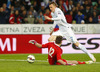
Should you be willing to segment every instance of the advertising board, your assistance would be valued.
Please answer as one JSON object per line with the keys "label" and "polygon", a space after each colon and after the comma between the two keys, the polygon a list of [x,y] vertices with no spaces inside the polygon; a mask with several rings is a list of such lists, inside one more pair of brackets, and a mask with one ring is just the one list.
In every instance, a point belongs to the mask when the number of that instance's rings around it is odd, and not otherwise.
{"label": "advertising board", "polygon": [[[100,53],[100,34],[76,34],[76,37],[79,42],[86,47],[89,52],[94,53]],[[64,37],[61,48],[63,49],[63,53],[83,53],[83,51],[76,47],[72,44],[67,42],[67,39],[66,41]],[[50,36],[51,35],[43,35],[42,38],[42,42],[43,44],[49,42],[47,41]],[[48,50],[46,49],[42,49],[42,53],[44,54],[48,52]]]}

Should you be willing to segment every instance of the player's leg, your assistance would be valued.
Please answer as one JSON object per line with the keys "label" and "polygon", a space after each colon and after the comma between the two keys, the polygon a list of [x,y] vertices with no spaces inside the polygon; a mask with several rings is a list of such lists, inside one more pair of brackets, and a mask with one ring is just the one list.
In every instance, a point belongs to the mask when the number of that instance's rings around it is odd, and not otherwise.
{"label": "player's leg", "polygon": [[51,35],[48,40],[50,42],[55,41],[56,37],[56,35]]}
{"label": "player's leg", "polygon": [[61,32],[59,30],[54,32],[53,32],[51,36],[49,37],[48,41],[50,42],[55,41],[56,37],[58,36],[62,36]]}
{"label": "player's leg", "polygon": [[78,64],[78,62],[74,60],[75,61],[67,61],[68,64]]}
{"label": "player's leg", "polygon": [[68,64],[92,64],[94,62],[92,61],[81,61],[83,62],[79,61],[74,61],[76,60],[72,61],[67,61]]}
{"label": "player's leg", "polygon": [[68,29],[66,34],[64,34],[65,38],[75,45],[76,46],[80,48],[81,50],[87,54],[88,54],[88,55],[95,63],[96,60],[94,56],[90,53],[88,51],[83,45],[78,42],[71,28]]}
{"label": "player's leg", "polygon": [[78,42],[74,43],[74,45],[78,47],[84,52],[87,54],[88,54],[89,57],[95,62],[96,62],[96,60],[94,56],[89,52],[88,51],[85,47],[86,46],[84,46]]}

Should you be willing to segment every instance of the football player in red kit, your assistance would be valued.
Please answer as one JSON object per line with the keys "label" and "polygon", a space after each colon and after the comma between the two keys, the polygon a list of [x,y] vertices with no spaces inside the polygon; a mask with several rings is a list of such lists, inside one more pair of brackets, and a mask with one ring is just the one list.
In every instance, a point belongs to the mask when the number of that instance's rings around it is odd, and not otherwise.
{"label": "football player in red kit", "polygon": [[90,64],[94,62],[92,61],[81,62],[79,61],[66,61],[66,60],[61,58],[63,50],[62,52],[62,49],[60,48],[62,41],[62,36],[57,36],[55,42],[51,42],[44,44],[40,44],[38,43],[34,40],[30,40],[29,43],[31,43],[38,47],[39,48],[48,48],[48,61],[50,65],[70,65],[83,64]]}

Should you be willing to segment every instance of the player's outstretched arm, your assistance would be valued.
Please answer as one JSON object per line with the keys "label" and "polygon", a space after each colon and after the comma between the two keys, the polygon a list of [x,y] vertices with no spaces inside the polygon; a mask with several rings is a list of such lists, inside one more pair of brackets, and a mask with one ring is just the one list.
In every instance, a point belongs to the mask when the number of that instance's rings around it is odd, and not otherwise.
{"label": "player's outstretched arm", "polygon": [[42,44],[37,43],[35,40],[30,40],[29,43],[33,44],[39,48],[42,48]]}
{"label": "player's outstretched arm", "polygon": [[45,16],[45,19],[50,20],[51,20],[53,19],[47,16]]}
{"label": "player's outstretched arm", "polygon": [[34,45],[38,47],[38,48],[42,48],[42,44],[37,43]]}
{"label": "player's outstretched arm", "polygon": [[51,18],[47,16],[45,16],[45,19],[50,20],[56,20],[54,21],[59,20],[61,20],[61,15],[59,15],[55,18]]}

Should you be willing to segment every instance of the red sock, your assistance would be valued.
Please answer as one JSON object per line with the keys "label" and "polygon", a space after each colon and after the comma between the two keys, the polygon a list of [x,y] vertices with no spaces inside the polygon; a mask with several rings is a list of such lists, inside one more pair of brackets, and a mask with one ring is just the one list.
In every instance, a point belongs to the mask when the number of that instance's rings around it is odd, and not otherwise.
{"label": "red sock", "polygon": [[76,61],[79,63],[77,64],[85,64],[85,62]]}

